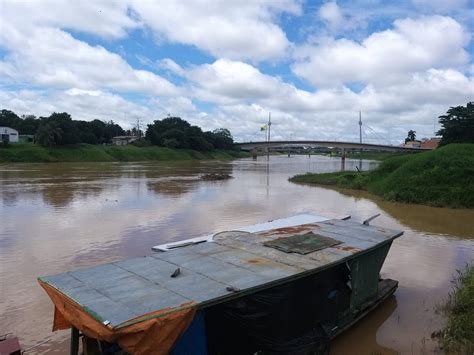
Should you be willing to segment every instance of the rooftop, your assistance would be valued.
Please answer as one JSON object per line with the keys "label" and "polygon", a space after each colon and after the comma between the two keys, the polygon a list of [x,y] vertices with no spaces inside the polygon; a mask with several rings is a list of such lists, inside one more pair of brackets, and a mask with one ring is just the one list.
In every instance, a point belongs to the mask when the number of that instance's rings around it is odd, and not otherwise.
{"label": "rooftop", "polygon": [[[223,232],[215,235],[212,242],[193,243],[165,252],[159,252],[149,256],[141,257],[40,278],[44,282],[58,290],[65,296],[76,302],[88,313],[96,319],[114,328],[118,328],[143,315],[163,309],[167,309],[171,312],[179,310],[191,302],[201,308],[218,303],[297,278],[311,274],[330,265],[341,263],[357,254],[366,252],[391,241],[403,232],[352,222],[334,219],[290,227],[284,227],[251,233],[242,231]],[[277,238],[294,236],[294,245],[270,245],[278,243]],[[298,237],[312,232],[310,245],[302,246]]]}

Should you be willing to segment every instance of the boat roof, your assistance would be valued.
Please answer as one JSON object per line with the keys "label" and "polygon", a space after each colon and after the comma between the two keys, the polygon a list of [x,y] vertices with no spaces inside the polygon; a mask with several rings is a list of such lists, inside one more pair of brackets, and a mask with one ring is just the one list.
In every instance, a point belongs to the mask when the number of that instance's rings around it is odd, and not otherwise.
{"label": "boat roof", "polygon": [[[237,230],[241,231],[254,233],[278,228],[296,226],[304,224],[315,223],[324,221],[330,219],[330,218],[323,216],[311,214],[300,214],[298,215],[272,220],[266,222],[243,227],[241,227]],[[215,233],[188,239],[181,241],[175,242],[154,246],[151,249],[155,251],[168,251],[184,245],[194,244],[206,241],[212,241]],[[344,216],[339,219],[349,219],[351,216]]]}
{"label": "boat roof", "polygon": [[166,252],[160,252],[150,255],[39,278],[78,304],[95,319],[114,328],[119,328],[146,314],[164,309],[170,312],[179,310],[191,303],[202,308],[314,273],[390,242],[404,232],[337,219],[323,220],[317,216],[311,222],[309,217],[300,218],[303,223],[296,225],[290,221],[273,221],[272,228],[263,229],[262,224],[239,231],[232,231],[215,234],[211,241],[189,243]]}

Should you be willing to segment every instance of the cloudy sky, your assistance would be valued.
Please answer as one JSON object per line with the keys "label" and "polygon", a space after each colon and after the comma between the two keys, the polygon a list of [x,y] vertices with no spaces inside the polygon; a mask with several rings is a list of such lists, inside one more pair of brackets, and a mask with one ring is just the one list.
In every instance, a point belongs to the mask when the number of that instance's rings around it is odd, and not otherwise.
{"label": "cloudy sky", "polygon": [[211,1],[203,0],[120,0],[68,0],[0,0],[0,107],[22,114],[48,115],[52,112],[68,112],[76,119],[112,120],[129,129],[139,117],[145,124],[169,115],[181,117],[208,130],[223,127],[230,129],[237,141],[263,139],[260,127],[272,113],[272,139],[299,139],[358,140],[358,111],[362,111],[364,141],[398,144],[412,128],[420,138],[432,136],[435,119],[451,106],[462,105],[474,100],[474,0],[362,0],[332,1],[276,0],[272,1],[246,0]]}

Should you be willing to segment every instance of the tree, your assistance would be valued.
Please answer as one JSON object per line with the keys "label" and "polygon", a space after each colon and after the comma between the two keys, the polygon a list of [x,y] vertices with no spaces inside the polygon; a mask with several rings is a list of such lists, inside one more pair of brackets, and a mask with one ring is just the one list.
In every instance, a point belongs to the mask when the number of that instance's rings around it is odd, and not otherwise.
{"label": "tree", "polygon": [[0,126],[5,126],[19,130],[21,123],[21,118],[16,115],[13,111],[2,109],[0,112]]}
{"label": "tree", "polygon": [[40,120],[38,119],[33,115],[23,115],[22,118],[18,131],[22,134],[29,135],[34,135],[36,132],[40,124]]}
{"label": "tree", "polygon": [[410,141],[415,141],[416,139],[416,131],[410,130],[408,132],[407,138],[405,138],[405,143],[409,142]]}
{"label": "tree", "polygon": [[212,134],[214,138],[213,144],[215,148],[220,149],[232,149],[234,144],[233,138],[230,131],[228,129],[224,128],[220,128],[213,131]]}
{"label": "tree", "polygon": [[59,128],[61,131],[61,135],[55,135],[55,141],[54,145],[66,145],[75,144],[81,142],[81,137],[80,132],[75,123],[69,114],[65,112],[61,113],[57,113],[53,112],[49,117],[41,117],[41,122],[38,131],[43,125],[47,129]]}
{"label": "tree", "polygon": [[440,146],[455,143],[474,143],[474,102],[468,102],[465,107],[463,106],[450,107],[446,115],[439,116],[439,122],[443,127],[436,133],[442,137]]}
{"label": "tree", "polygon": [[57,123],[53,121],[49,121],[44,123],[40,125],[35,135],[35,142],[41,145],[46,147],[50,147],[56,145],[61,141],[63,134],[62,130]]}
{"label": "tree", "polygon": [[[168,117],[161,120],[155,120],[153,124],[148,125],[148,128],[145,135],[146,139],[155,145],[163,146],[164,139],[176,139],[178,142],[178,148],[189,148],[186,139],[186,132],[191,126],[188,122],[184,120],[179,117]],[[172,131],[171,133],[167,133],[168,131]]]}

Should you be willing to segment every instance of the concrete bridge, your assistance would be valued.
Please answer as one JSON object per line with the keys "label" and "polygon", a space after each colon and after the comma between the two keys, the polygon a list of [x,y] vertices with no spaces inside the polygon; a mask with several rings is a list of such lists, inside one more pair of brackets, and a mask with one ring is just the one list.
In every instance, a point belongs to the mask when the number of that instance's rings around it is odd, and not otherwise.
{"label": "concrete bridge", "polygon": [[271,149],[293,147],[297,146],[304,147],[312,147],[310,148],[318,147],[337,148],[344,154],[346,150],[371,150],[376,151],[399,152],[419,152],[427,149],[378,144],[360,143],[352,142],[330,141],[306,140],[300,140],[298,141],[265,141],[249,142],[235,143],[235,146],[247,151],[266,150]]}

